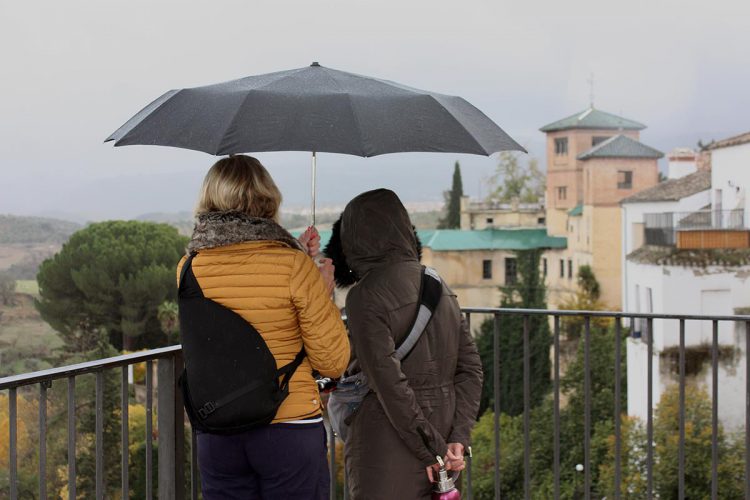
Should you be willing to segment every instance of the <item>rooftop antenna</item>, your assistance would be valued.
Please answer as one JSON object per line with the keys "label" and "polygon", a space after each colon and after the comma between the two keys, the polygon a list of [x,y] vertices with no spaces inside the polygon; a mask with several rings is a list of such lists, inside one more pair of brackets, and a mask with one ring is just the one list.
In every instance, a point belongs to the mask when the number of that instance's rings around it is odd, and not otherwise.
{"label": "rooftop antenna", "polygon": [[589,85],[589,92],[590,108],[594,109],[594,74],[592,71],[587,81]]}

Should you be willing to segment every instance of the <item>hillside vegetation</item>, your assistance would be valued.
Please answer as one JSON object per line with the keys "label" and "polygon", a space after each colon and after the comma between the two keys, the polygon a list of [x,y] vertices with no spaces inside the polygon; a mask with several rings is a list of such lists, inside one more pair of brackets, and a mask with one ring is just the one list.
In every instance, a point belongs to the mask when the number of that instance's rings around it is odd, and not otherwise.
{"label": "hillside vegetation", "polygon": [[0,244],[63,244],[71,234],[80,229],[81,225],[72,222],[48,218],[7,215],[0,215]]}

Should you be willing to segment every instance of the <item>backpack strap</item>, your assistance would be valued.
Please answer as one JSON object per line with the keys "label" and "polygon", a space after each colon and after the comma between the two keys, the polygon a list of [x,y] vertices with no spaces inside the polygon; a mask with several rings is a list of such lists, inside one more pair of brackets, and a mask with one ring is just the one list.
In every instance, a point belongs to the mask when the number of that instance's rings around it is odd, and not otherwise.
{"label": "backpack strap", "polygon": [[395,357],[399,360],[403,361],[412,351],[428,324],[442,296],[443,290],[441,279],[435,270],[424,265],[422,269],[420,289],[420,303],[417,314],[414,320],[409,333],[396,350]]}
{"label": "backpack strap", "polygon": [[204,297],[203,293],[192,270],[192,262],[197,253],[198,252],[196,252],[189,254],[182,267],[178,287],[178,296],[183,298],[196,297]]}
{"label": "backpack strap", "polygon": [[[217,410],[268,382],[264,380],[259,380],[237,389],[214,401],[210,401],[203,405],[198,411],[200,417],[204,419]],[[277,370],[277,377],[283,377],[279,387],[285,395],[288,391],[288,384],[291,377],[302,362],[306,354],[303,347],[295,357],[293,361],[281,368]]]}
{"label": "backpack strap", "polygon": [[285,392],[287,391],[288,384],[291,377],[296,370],[301,364],[306,354],[304,346],[295,357],[293,361],[288,364],[277,370],[277,376],[283,377],[280,385],[280,389]]}

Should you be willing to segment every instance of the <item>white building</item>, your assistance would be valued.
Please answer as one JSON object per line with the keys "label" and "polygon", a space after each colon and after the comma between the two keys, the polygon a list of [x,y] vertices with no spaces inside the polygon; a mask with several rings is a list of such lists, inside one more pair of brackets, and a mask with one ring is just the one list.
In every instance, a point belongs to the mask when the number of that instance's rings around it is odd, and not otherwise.
{"label": "white building", "polygon": [[[641,313],[720,315],[748,314],[750,310],[750,232],[748,228],[748,201],[745,193],[750,184],[750,133],[710,145],[711,170],[702,169],[684,176],[675,169],[673,178],[622,201],[623,219],[623,311]],[[719,419],[728,430],[741,429],[744,424],[745,410],[745,361],[747,353],[744,325],[731,322],[719,322]],[[664,391],[679,380],[679,320],[655,320],[653,331],[653,399],[655,407]],[[627,344],[628,390],[628,414],[645,419],[647,414],[647,346],[644,335],[648,334],[645,321],[636,321]],[[703,386],[710,395],[712,380],[711,359],[712,323],[708,321],[687,321],[685,326],[686,338],[686,381]]]}

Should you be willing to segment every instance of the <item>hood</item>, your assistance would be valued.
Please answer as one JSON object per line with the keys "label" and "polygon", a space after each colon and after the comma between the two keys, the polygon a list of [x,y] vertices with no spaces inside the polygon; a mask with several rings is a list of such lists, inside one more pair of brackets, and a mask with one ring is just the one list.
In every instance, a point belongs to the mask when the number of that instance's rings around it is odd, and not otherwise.
{"label": "hood", "polygon": [[349,202],[342,215],[340,224],[341,246],[346,262],[356,277],[360,278],[376,267],[398,262],[419,260],[417,238],[407,212],[397,195],[392,191],[385,189],[377,189],[359,195]]}
{"label": "hood", "polygon": [[[337,287],[342,288],[348,287],[356,283],[357,278],[347,263],[346,258],[343,252],[341,240],[341,227],[342,215],[332,225],[331,235],[328,242],[323,250],[325,257],[330,258],[334,266],[334,277]],[[418,257],[421,262],[422,256],[422,244],[415,227],[412,227],[416,241]]]}
{"label": "hood", "polygon": [[234,211],[220,212],[206,212],[197,216],[194,231],[187,249],[189,253],[211,248],[226,246],[244,242],[263,241],[273,241],[280,242],[294,249],[303,250],[298,241],[274,220],[249,216],[242,212]]}

